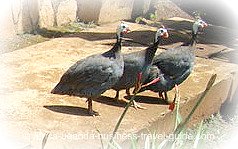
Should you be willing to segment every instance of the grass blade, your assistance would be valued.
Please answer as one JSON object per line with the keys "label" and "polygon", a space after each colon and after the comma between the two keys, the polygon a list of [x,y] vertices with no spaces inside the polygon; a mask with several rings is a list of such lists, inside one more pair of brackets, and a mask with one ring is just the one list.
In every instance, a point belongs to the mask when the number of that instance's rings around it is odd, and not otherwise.
{"label": "grass blade", "polygon": [[45,146],[48,139],[48,137],[50,133],[46,133],[42,141],[42,149],[44,149]]}
{"label": "grass blade", "polygon": [[137,145],[138,143],[135,137],[132,137],[131,140],[131,149],[137,149],[138,148]]}
{"label": "grass blade", "polygon": [[179,112],[180,102],[180,95],[177,84],[175,87],[176,92],[175,95],[175,100],[174,98],[175,102],[174,100],[175,104],[175,109],[176,113],[175,122],[175,126],[174,130],[176,130],[177,126],[182,122],[182,118]]}
{"label": "grass blade", "polygon": [[110,143],[112,143],[118,129],[121,124],[122,121],[125,115],[129,108],[132,104],[135,98],[137,93],[138,93],[139,89],[140,88],[136,88],[139,87],[141,85],[141,82],[142,72],[146,71],[143,69],[144,70],[140,73],[139,73],[137,77],[138,77],[137,83],[135,84],[139,85],[139,86],[135,86],[136,90],[134,90],[134,93],[130,100],[127,104],[124,110],[117,123],[114,130],[111,138],[109,142]]}
{"label": "grass blade", "polygon": [[194,143],[193,148],[193,149],[197,149],[200,138],[201,138],[203,125],[203,120],[202,120],[199,126],[198,132],[197,132]]}
{"label": "grass blade", "polygon": [[150,149],[150,140],[148,135],[147,134],[144,146],[144,149]]}
{"label": "grass blade", "polygon": [[183,130],[185,126],[191,118],[197,108],[203,100],[208,92],[211,88],[215,81],[217,76],[215,73],[210,79],[205,90],[202,94],[193,108],[185,120],[181,123],[180,123],[176,129],[174,134],[177,135]]}
{"label": "grass blade", "polygon": [[101,133],[99,129],[97,129],[95,130],[99,133],[100,137],[100,140],[102,149],[105,149],[104,146]]}

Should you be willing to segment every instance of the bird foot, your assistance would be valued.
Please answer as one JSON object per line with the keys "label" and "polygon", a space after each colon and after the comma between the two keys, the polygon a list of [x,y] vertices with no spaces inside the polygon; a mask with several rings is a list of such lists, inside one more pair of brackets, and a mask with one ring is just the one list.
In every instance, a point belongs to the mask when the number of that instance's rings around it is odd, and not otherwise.
{"label": "bird foot", "polygon": [[129,101],[123,98],[121,99],[116,99],[117,103],[128,103]]}
{"label": "bird foot", "polygon": [[96,116],[100,116],[100,114],[98,112],[89,110],[88,113],[89,115],[95,117]]}
{"label": "bird foot", "polygon": [[169,103],[169,110],[172,111],[173,111],[175,107],[175,103],[173,101],[170,105]]}
{"label": "bird foot", "polygon": [[163,95],[162,92],[159,92],[158,95],[160,99],[161,97],[164,101],[165,99]]}
{"label": "bird foot", "polygon": [[88,114],[95,117],[95,116],[99,116],[100,114],[98,112],[94,111],[93,112],[92,103],[93,100],[89,98],[88,98],[86,102],[88,102]]}
{"label": "bird foot", "polygon": [[133,106],[136,110],[139,109],[147,109],[147,108],[140,105],[133,100]]}

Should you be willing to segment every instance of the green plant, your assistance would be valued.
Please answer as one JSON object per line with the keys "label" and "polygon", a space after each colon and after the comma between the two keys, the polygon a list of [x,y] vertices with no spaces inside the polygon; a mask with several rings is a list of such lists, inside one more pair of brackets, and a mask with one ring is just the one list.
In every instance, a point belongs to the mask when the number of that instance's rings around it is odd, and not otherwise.
{"label": "green plant", "polygon": [[137,17],[135,20],[136,23],[140,23],[141,20],[142,22],[143,18],[144,17],[139,16],[141,17]]}
{"label": "green plant", "polygon": [[48,139],[50,133],[46,133],[42,141],[42,149],[44,149],[45,146]]}
{"label": "green plant", "polygon": [[150,20],[155,21],[157,18],[157,14],[155,13],[150,13],[149,16]]}
{"label": "green plant", "polygon": [[[188,123],[195,111],[204,99],[207,93],[208,93],[215,81],[217,76],[215,73],[210,79],[205,90],[199,98],[197,102],[190,112],[186,118],[187,119],[182,120],[182,118],[179,112],[180,100],[180,95],[178,90],[176,87],[175,100],[175,114],[176,112],[175,119],[175,129],[173,133],[173,135],[176,137],[172,140],[166,139],[159,144],[157,146],[155,142],[156,140],[152,138],[152,141],[147,135],[144,145],[144,149],[162,149],[173,148],[171,149],[177,148],[175,149],[180,148],[184,144],[183,139],[179,139],[179,137],[182,133],[185,128],[186,124]],[[107,148],[110,149],[112,148],[119,149],[121,148],[114,140],[115,135],[127,111],[131,105],[139,89],[139,87],[134,93],[128,104],[126,106],[114,129],[112,137],[110,140]],[[203,121],[202,121],[197,132],[193,147],[196,148],[198,147],[198,144],[201,137],[200,137],[202,133]],[[133,149],[136,149],[138,145],[137,145],[135,140],[131,140],[131,145]],[[140,85],[140,80],[138,82]]]}

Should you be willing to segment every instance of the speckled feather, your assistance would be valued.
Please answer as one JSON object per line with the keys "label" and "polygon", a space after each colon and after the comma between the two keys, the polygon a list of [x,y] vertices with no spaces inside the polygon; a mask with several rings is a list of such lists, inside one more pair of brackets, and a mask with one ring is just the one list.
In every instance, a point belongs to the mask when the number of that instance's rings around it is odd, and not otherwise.
{"label": "speckled feather", "polygon": [[192,69],[194,65],[195,56],[194,53],[194,47],[190,46],[182,46],[174,49],[170,49],[162,53],[157,56],[155,56],[154,60],[153,65],[156,65],[164,74],[168,75],[172,78],[177,78],[184,74],[188,69]]}
{"label": "speckled feather", "polygon": [[192,45],[186,46],[182,46],[175,48],[166,50],[166,51],[154,57],[153,64],[153,65],[150,69],[149,75],[148,77],[143,84],[149,83],[150,82],[159,77],[160,77],[160,81],[154,84],[141,88],[140,92],[147,90],[150,90],[156,92],[166,92],[172,89],[173,89],[176,84],[178,85],[182,83],[190,74],[191,73],[194,66],[195,56],[195,52],[194,54],[195,47],[193,43]]}
{"label": "speckled feather", "polygon": [[124,89],[130,88],[135,86],[137,79],[138,74],[144,69],[142,76],[142,82],[148,77],[149,71],[149,67],[150,67],[155,53],[157,49],[158,45],[160,41],[157,42],[146,49],[142,51],[135,52],[123,55],[124,63],[125,67],[124,68],[124,72],[120,80],[111,88],[117,91]]}
{"label": "speckled feather", "polygon": [[114,47],[109,51],[102,54],[98,54],[90,56],[77,62],[67,70],[61,78],[60,82],[56,86],[52,91],[52,93],[59,94],[64,94],[80,96],[85,97],[96,97],[112,87],[119,79],[123,73],[124,65],[123,58],[120,53],[121,45],[120,43],[116,43]]}

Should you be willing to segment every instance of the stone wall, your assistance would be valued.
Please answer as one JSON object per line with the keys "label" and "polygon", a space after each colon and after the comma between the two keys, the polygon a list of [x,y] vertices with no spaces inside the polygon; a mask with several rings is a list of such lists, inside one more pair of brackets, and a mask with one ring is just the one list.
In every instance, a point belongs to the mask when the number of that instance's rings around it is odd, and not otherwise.
{"label": "stone wall", "polygon": [[34,31],[36,28],[41,27],[48,27],[65,24],[71,21],[74,21],[76,17],[77,5],[77,4],[75,0],[15,0],[14,2],[9,4],[7,7],[9,7],[9,11],[4,16],[8,16],[8,20],[3,20],[4,22],[8,22],[8,26],[12,26],[11,29],[12,30],[17,34]]}
{"label": "stone wall", "polygon": [[9,5],[9,10],[7,14],[9,20],[13,20],[11,22],[4,20],[4,22],[9,22],[9,24],[13,24],[12,30],[16,33],[32,32],[38,27],[48,27],[60,25],[73,21],[78,20],[86,22],[90,22],[93,21],[97,23],[106,23],[124,19],[130,19],[134,2],[134,0],[16,0]]}
{"label": "stone wall", "polygon": [[146,14],[150,9],[150,8],[154,6],[151,6],[151,3],[154,1],[152,0],[135,0],[134,2],[133,9],[131,17],[135,19],[136,18],[140,16],[142,16]]}
{"label": "stone wall", "polygon": [[99,24],[113,22],[120,20],[135,18],[139,16],[144,15],[150,11],[157,13],[158,18],[164,18],[179,15],[185,16],[185,13],[181,15],[179,7],[168,0],[15,0],[8,6],[9,10],[6,14],[8,20],[3,22],[8,22],[8,26],[13,32],[18,33],[33,32],[36,28],[41,27],[45,27],[45,28],[64,24],[68,23],[72,21],[94,22]]}
{"label": "stone wall", "polygon": [[103,0],[103,1],[99,17],[98,22],[101,23],[106,23],[111,22],[116,20],[129,19],[131,18],[131,16],[134,0]]}

